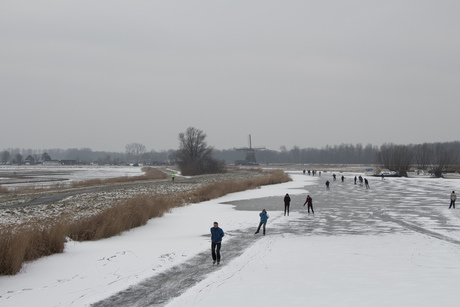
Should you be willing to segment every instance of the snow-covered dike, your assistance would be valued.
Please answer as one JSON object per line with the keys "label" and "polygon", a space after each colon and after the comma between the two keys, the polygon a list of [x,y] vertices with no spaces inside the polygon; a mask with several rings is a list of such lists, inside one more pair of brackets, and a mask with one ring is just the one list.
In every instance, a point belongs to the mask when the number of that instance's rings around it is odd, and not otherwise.
{"label": "snow-covered dike", "polygon": [[[68,242],[64,253],[44,258],[26,265],[20,275],[0,277],[0,306],[87,306],[94,303],[102,306],[125,301],[131,306],[306,306],[440,306],[455,305],[460,299],[457,289],[460,273],[460,210],[448,210],[449,196],[452,190],[460,190],[460,180],[389,178],[383,181],[379,178],[369,178],[370,189],[354,184],[352,178],[355,174],[345,173],[345,182],[333,181],[330,172],[316,178],[293,171],[291,182],[233,194],[214,200],[177,209],[161,218],[151,220],[146,226],[135,229],[116,237],[95,242]],[[211,266],[209,229],[216,220],[226,233],[222,246],[222,265]],[[253,235],[259,220],[258,214],[265,207],[270,215],[266,236]],[[158,301],[146,294],[150,281],[168,300]],[[287,192],[292,198],[290,217],[283,215],[282,199]],[[191,264],[200,271],[193,283],[175,279],[190,275],[192,270],[183,264]],[[303,204],[308,193],[312,196],[316,215],[308,215]],[[154,281],[161,278],[176,282],[163,282],[158,286]],[[328,192],[324,184],[327,179],[332,182]]]}

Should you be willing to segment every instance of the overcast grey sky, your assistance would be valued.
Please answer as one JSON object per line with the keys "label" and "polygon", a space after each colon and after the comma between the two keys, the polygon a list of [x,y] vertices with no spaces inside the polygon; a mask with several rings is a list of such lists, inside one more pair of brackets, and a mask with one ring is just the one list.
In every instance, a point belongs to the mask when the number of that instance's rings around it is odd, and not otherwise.
{"label": "overcast grey sky", "polygon": [[178,134],[191,126],[205,131],[209,145],[222,149],[248,146],[247,136],[252,133],[253,145],[279,150],[280,146],[319,147],[344,143],[379,145],[386,142],[401,144],[459,140],[460,54],[460,1],[293,1],[249,0],[215,1],[93,1],[5,1],[0,2],[0,75],[1,131],[0,148],[84,148],[123,152],[127,143],[143,143],[149,150],[178,149]]}

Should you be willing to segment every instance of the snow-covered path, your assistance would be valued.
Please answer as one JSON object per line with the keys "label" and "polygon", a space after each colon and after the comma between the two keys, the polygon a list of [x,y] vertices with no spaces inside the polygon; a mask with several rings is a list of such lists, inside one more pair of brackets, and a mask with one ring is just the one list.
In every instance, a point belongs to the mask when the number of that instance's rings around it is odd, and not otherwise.
{"label": "snow-covered path", "polygon": [[[303,175],[299,172],[292,172],[293,182],[232,194],[219,199],[174,210],[160,219],[153,220],[146,226],[127,232],[121,236],[97,242],[69,243],[64,254],[49,257],[30,264],[21,274],[11,277],[0,277],[0,306],[25,306],[38,299],[44,302],[43,306],[79,306],[91,304],[98,306],[216,306],[254,305],[325,306],[427,306],[452,304],[460,299],[457,288],[460,271],[460,210],[449,210],[449,193],[460,188],[460,181],[439,179],[369,178],[370,189],[352,183],[354,174],[345,174],[345,182],[333,181],[330,173],[318,178]],[[222,247],[223,263],[218,267],[211,264],[209,245],[209,229],[215,219],[226,232]],[[258,212],[265,207],[270,215],[266,236],[254,235],[258,220]],[[288,192],[292,199],[290,217],[283,216],[282,198]],[[308,193],[313,197],[315,215],[308,215],[303,204]],[[325,189],[326,178],[332,183],[329,191]],[[236,209],[218,203],[232,203]]]}

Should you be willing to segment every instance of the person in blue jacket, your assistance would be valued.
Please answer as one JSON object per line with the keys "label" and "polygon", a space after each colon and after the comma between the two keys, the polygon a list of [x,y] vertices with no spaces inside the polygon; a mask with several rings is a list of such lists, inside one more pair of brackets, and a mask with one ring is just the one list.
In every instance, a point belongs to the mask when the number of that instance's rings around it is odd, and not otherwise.
{"label": "person in blue jacket", "polygon": [[269,217],[267,212],[264,208],[261,213],[259,213],[260,218],[260,222],[256,232],[255,233],[255,234],[259,233],[259,231],[262,225],[263,225],[263,235],[265,235],[265,229],[267,221]]}
{"label": "person in blue jacket", "polygon": [[220,264],[221,255],[220,254],[221,245],[222,239],[224,236],[224,231],[220,228],[218,227],[218,223],[214,222],[213,226],[210,230],[211,234],[211,240],[212,242],[211,247],[213,263],[214,264],[215,264],[217,260],[217,264]]}

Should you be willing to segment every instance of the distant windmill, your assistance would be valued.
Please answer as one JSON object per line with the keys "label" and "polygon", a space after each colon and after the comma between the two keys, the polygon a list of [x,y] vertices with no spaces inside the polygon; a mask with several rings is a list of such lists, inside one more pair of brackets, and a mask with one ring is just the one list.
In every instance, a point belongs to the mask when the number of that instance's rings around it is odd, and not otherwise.
{"label": "distant windmill", "polygon": [[255,157],[255,150],[261,150],[265,149],[265,147],[261,147],[253,148],[252,145],[251,135],[249,135],[249,147],[239,148],[235,149],[238,150],[245,151],[246,153],[246,159],[244,160],[239,160],[235,161],[235,164],[240,165],[256,165],[258,164]]}

